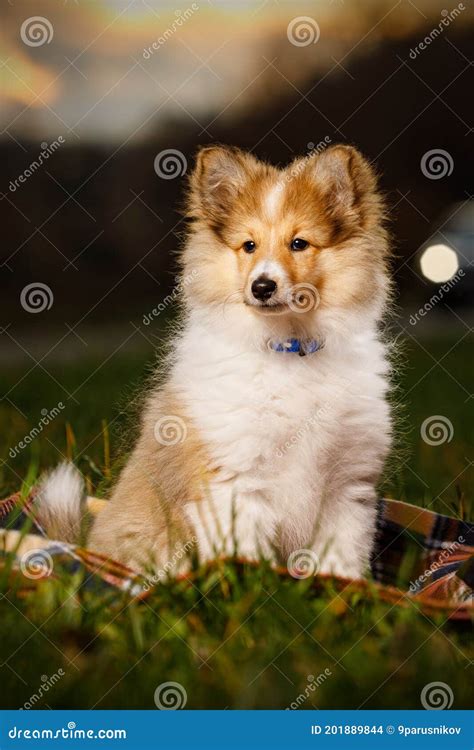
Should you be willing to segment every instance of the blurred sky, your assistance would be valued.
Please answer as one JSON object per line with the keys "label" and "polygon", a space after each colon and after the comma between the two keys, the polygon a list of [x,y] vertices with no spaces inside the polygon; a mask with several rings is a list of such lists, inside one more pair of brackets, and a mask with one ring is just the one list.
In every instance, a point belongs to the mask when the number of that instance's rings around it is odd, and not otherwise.
{"label": "blurred sky", "polygon": [[[456,0],[261,0],[234,2],[219,0],[173,0],[0,0],[0,154],[2,167],[0,190],[0,292],[3,319],[36,340],[48,334],[53,321],[66,326],[141,318],[174,287],[176,271],[175,257],[186,230],[181,210],[187,179],[198,147],[216,141],[250,149],[258,157],[282,165],[322,143],[352,142],[375,164],[380,176],[396,253],[393,270],[399,302],[407,317],[433,295],[441,278],[450,278],[460,264],[467,274],[449,293],[448,305],[467,306],[473,291],[471,186],[472,96],[469,89],[474,13],[466,0],[450,21]],[[43,313],[34,316],[19,303],[24,289],[38,283],[49,287],[55,303]],[[184,167],[167,179],[156,167],[156,158],[172,150]],[[40,167],[29,169],[43,149],[61,136],[65,140]],[[420,254],[433,245],[437,248],[435,270],[421,269]],[[422,52],[412,51],[443,22],[448,23]]]}
{"label": "blurred sky", "polygon": [[[345,0],[321,0],[295,3],[291,0],[264,0],[257,2],[222,0],[205,0],[168,3],[155,0],[2,0],[0,31],[0,138],[50,139],[62,134],[70,140],[138,141],[145,139],[168,117],[193,117],[204,127],[224,108],[230,118],[251,106],[264,109],[270,99],[293,86],[300,87],[318,71],[341,64],[341,75],[347,57],[365,53],[388,38],[409,36],[439,22],[444,5],[432,0]],[[293,17],[307,15],[318,24],[319,42],[305,46],[288,45],[287,28]],[[41,16],[48,40],[32,47],[22,39],[22,25],[33,16]],[[144,53],[165,34],[167,41],[149,54]],[[454,23],[467,23],[469,11],[463,17]],[[278,55],[278,71],[271,63]]]}

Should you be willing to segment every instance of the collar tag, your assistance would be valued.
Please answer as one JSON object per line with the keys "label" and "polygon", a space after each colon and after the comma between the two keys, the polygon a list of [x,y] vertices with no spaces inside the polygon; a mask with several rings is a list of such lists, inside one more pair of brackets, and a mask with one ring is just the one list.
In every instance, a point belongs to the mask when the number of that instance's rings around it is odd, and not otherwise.
{"label": "collar tag", "polygon": [[269,348],[274,351],[278,352],[299,354],[299,356],[304,356],[315,353],[323,347],[322,343],[314,339],[301,340],[296,338],[291,338],[281,341],[277,341],[271,340],[269,343]]}

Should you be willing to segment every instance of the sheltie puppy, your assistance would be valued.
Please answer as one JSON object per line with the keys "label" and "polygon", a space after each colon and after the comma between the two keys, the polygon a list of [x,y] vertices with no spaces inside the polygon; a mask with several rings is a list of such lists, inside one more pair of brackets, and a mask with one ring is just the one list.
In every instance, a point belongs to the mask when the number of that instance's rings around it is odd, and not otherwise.
{"label": "sheltie puppy", "polygon": [[[190,229],[181,258],[184,313],[179,331],[172,335],[164,382],[151,389],[142,415],[139,438],[104,510],[94,519],[87,545],[140,571],[168,569],[174,562],[172,551],[192,540],[200,561],[228,554],[286,564],[298,554],[312,555],[319,571],[357,579],[368,570],[375,529],[376,488],[391,442],[391,416],[386,398],[389,385],[389,364],[379,327],[391,289],[387,271],[388,241],[384,227],[383,206],[372,167],[354,147],[339,145],[297,160],[285,169],[276,168],[236,148],[213,146],[200,149],[190,181],[187,206]],[[61,466],[41,483],[40,514],[58,538],[75,539],[81,514],[82,482],[70,466]]]}

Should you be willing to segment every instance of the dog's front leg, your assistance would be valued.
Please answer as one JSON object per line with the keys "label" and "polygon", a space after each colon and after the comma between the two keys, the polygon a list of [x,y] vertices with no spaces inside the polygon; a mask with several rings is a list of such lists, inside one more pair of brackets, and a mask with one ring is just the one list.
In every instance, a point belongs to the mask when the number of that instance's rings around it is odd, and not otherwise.
{"label": "dog's front leg", "polygon": [[198,555],[201,562],[218,557],[227,557],[234,556],[254,560],[274,560],[274,553],[270,541],[273,536],[274,522],[272,515],[265,506],[263,498],[258,493],[238,492],[232,483],[215,483],[210,484],[201,500],[186,504],[186,513],[197,539]]}
{"label": "dog's front leg", "polygon": [[374,541],[376,512],[375,505],[376,495],[374,489],[370,486],[359,499],[341,497],[332,503],[332,507],[323,510],[320,527],[316,532],[312,548],[317,556],[319,572],[331,574],[347,578],[359,579],[365,577],[369,571],[370,559]]}

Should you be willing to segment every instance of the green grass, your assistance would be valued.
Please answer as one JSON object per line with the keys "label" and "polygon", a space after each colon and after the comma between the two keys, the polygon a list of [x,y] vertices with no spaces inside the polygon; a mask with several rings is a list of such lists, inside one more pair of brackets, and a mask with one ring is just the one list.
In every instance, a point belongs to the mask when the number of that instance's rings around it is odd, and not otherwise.
{"label": "green grass", "polygon": [[[315,593],[308,580],[281,579],[267,566],[242,568],[232,563],[221,563],[215,569],[197,571],[193,583],[171,582],[160,585],[144,603],[133,603],[122,593],[79,587],[82,573],[47,580],[33,595],[23,596],[18,579],[0,578],[2,708],[18,708],[39,690],[43,675],[51,676],[62,669],[64,674],[35,707],[70,708],[154,708],[154,688],[166,681],[179,682],[187,692],[187,708],[286,708],[302,695],[301,708],[419,708],[422,687],[433,680],[447,682],[454,694],[453,708],[468,707],[473,654],[471,626],[445,622],[446,617],[430,618],[413,608],[403,609],[383,602],[373,593],[363,596],[352,586],[339,596],[329,583]],[[27,369],[3,371],[0,391],[9,395],[1,403],[1,497],[18,488],[25,479],[56,463],[63,456],[75,457],[93,492],[104,494],[119,463],[118,454],[132,440],[133,420],[128,407],[151,361],[148,356],[117,355],[94,373],[101,361],[46,367],[56,381],[38,367],[21,380]],[[405,344],[405,363],[397,388],[399,431],[398,447],[384,483],[384,493],[460,517],[471,517],[473,478],[468,461],[472,420],[468,416],[472,358],[468,343],[443,339]],[[431,447],[420,439],[420,425],[431,415],[447,416],[454,428],[451,442]],[[31,444],[12,459],[8,453],[39,421],[42,409],[52,409],[62,400],[66,407]],[[326,670],[326,674],[314,691],[307,686]],[[79,403],[70,400],[62,387],[74,394]]]}

